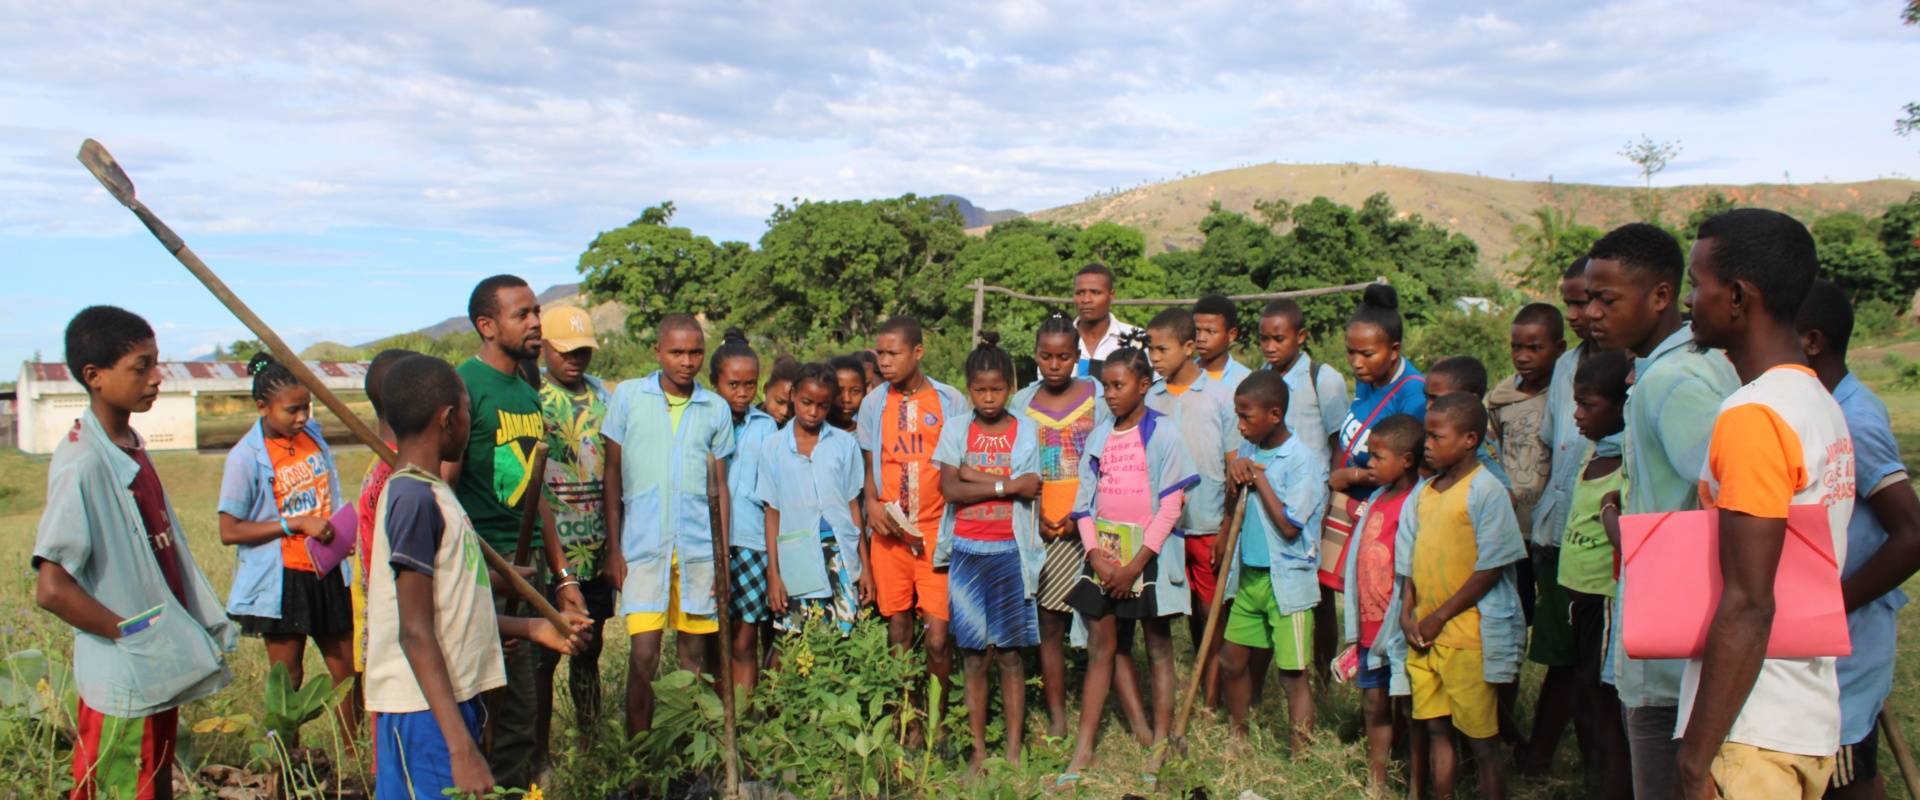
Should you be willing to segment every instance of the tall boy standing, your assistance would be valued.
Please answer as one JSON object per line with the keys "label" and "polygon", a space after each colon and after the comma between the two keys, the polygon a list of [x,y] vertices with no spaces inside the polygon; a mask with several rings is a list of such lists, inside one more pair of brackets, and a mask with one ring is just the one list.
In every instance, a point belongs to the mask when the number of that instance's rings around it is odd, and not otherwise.
{"label": "tall boy standing", "polygon": [[1702,503],[1719,514],[1718,568],[1723,586],[1700,658],[1688,661],[1681,686],[1678,759],[1679,791],[1684,798],[1819,798],[1826,788],[1840,743],[1841,711],[1834,657],[1779,659],[1765,657],[1775,609],[1774,579],[1786,541],[1788,509],[1795,504],[1824,506],[1835,556],[1845,564],[1848,522],[1855,503],[1854,449],[1844,413],[1808,364],[1793,321],[1820,267],[1813,239],[1801,223],[1777,211],[1740,208],[1714,216],[1701,225],[1689,268],[1696,343],[1725,349],[1744,385],[1724,400],[1714,424],[1708,459],[1699,477]]}
{"label": "tall boy standing", "polygon": [[[728,505],[724,460],[734,452],[732,414],[722,398],[695,383],[705,356],[704,333],[692,315],[672,313],[659,323],[655,350],[660,369],[644,378],[626,381],[618,386],[601,429],[606,447],[603,481],[610,553],[619,554],[610,576],[621,586],[621,608],[630,638],[625,727],[629,736],[651,729],[654,700],[652,682],[657,670],[666,627],[676,630],[676,652],[681,668],[712,674],[708,660],[718,629],[711,505]],[[719,470],[713,482],[719,496],[709,496],[708,470]]]}
{"label": "tall boy standing", "polygon": [[36,604],[75,629],[72,664],[78,702],[73,760],[74,797],[171,798],[178,706],[218,691],[232,679],[223,655],[233,650],[238,632],[195,561],[141,437],[130,427],[130,415],[152,408],[162,381],[153,329],[139,316],[113,306],[92,306],[77,313],[65,331],[66,367],[88,393],[89,406],[53,454],[45,503],[32,556]]}
{"label": "tall boy standing", "polygon": [[1198,299],[1192,310],[1195,332],[1196,361],[1212,380],[1221,383],[1231,392],[1252,372],[1231,355],[1232,346],[1238,339],[1237,309],[1231,300],[1222,295],[1212,294]]}

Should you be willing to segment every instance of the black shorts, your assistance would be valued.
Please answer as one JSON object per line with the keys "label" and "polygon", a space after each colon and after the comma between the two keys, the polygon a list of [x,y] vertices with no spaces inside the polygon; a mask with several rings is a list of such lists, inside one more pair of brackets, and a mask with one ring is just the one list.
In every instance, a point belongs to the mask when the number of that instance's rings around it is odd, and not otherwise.
{"label": "black shorts", "polygon": [[1877,760],[1879,725],[1877,719],[1874,725],[1860,742],[1850,745],[1842,745],[1835,757],[1835,769],[1829,785],[1833,790],[1859,782],[1871,781],[1878,777]]}
{"label": "black shorts", "polygon": [[338,569],[324,576],[311,572],[282,567],[281,615],[277,618],[248,615],[230,615],[245,635],[258,637],[273,636],[296,636],[320,638],[349,635],[354,630],[351,593]]}
{"label": "black shorts", "polygon": [[1155,579],[1159,555],[1150,558],[1142,572],[1145,582],[1140,594],[1118,599],[1113,598],[1104,590],[1090,561],[1082,568],[1081,575],[1069,591],[1066,600],[1067,604],[1090,620],[1099,620],[1111,615],[1123,620],[1149,619],[1158,617]]}
{"label": "black shorts", "polygon": [[1601,595],[1589,594],[1566,590],[1570,601],[1572,630],[1574,642],[1574,667],[1575,679],[1581,686],[1592,687],[1600,685],[1610,636],[1611,598]]}

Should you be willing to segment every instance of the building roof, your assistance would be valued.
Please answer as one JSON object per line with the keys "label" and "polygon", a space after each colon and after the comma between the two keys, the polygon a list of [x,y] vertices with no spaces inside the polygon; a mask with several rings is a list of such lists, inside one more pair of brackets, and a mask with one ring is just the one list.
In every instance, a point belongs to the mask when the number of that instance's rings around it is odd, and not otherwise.
{"label": "building roof", "polygon": [[[162,391],[250,391],[252,380],[243,361],[187,361],[183,362],[163,362],[158,365],[162,375]],[[85,391],[71,376],[66,364],[54,362],[28,362],[23,364],[20,376],[20,389],[25,392],[28,384],[35,384],[34,394],[51,393],[80,393]],[[307,361],[307,365],[329,388],[358,390],[363,387],[368,364],[364,362]]]}

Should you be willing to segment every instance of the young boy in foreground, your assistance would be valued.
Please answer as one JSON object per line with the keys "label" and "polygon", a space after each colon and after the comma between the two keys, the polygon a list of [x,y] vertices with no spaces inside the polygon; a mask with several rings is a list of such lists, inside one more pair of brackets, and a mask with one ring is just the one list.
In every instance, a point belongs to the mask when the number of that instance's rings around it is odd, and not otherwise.
{"label": "young boy in foreground", "polygon": [[49,470],[46,502],[33,553],[36,603],[74,629],[74,683],[78,696],[72,770],[75,798],[171,798],[178,706],[218,691],[232,679],[223,656],[234,648],[238,632],[194,559],[141,438],[130,426],[130,415],[152,408],[161,384],[155,335],[144,319],[119,308],[94,305],[74,316],[65,333],[66,366],[87,392],[90,405],[55,451]]}
{"label": "young boy in foreground", "polygon": [[573,629],[561,632],[545,620],[495,616],[491,586],[476,533],[451,489],[437,474],[440,463],[460,457],[470,431],[467,397],[454,368],[431,356],[410,356],[393,365],[381,388],[389,423],[398,441],[399,466],[389,479],[377,512],[368,598],[367,704],[378,714],[375,735],[379,764],[376,792],[379,797],[440,797],[449,789],[482,794],[494,788],[492,773],[480,749],[481,693],[507,684],[501,636],[525,638],[567,655],[582,645],[590,620],[574,611],[568,614]]}

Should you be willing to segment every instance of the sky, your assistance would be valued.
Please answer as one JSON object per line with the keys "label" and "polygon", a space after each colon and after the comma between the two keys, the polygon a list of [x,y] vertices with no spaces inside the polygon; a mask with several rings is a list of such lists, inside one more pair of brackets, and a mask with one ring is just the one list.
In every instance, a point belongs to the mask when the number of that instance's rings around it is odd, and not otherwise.
{"label": "sky", "polygon": [[540,288],[577,279],[576,258],[593,236],[670,199],[679,223],[717,239],[757,240],[777,202],[956,193],[985,208],[1048,209],[1120,186],[1257,163],[1373,162],[1521,179],[1633,184],[1638,174],[1617,151],[1642,133],[1684,148],[1657,183],[1849,180],[1920,176],[1920,140],[1894,135],[1899,108],[1920,98],[1920,29],[1899,24],[1900,1],[1493,2],[883,3],[576,3],[524,6],[465,0],[430,3],[46,3],[0,0],[0,266],[10,313],[0,316],[0,382],[27,358],[60,359],[64,322],[90,303],[122,304],[153,321],[167,357],[190,358],[248,334],[72,158],[85,137],[100,139],[130,173],[142,198],[295,347],[322,340],[358,343],[458,316],[478,278],[513,271]]}

